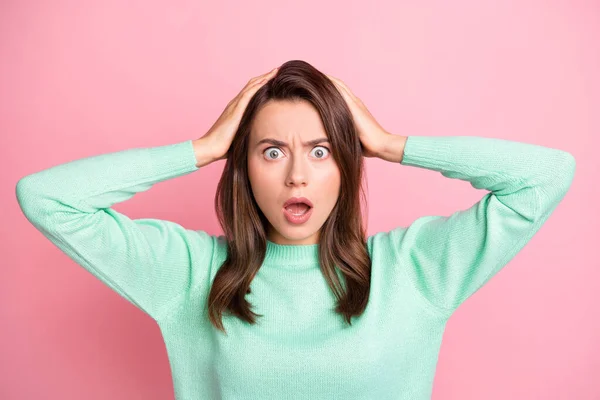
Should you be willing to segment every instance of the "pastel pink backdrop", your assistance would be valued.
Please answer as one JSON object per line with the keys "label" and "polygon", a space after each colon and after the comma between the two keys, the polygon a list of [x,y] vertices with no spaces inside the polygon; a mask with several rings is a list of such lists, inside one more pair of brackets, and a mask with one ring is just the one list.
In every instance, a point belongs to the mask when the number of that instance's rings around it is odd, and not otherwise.
{"label": "pastel pink backdrop", "polygon": [[[302,59],[347,83],[388,131],[404,135],[475,135],[535,143],[572,152],[578,162],[573,187],[539,233],[494,279],[461,306],[447,324],[434,383],[433,399],[587,399],[600,399],[600,324],[598,317],[600,270],[596,254],[600,219],[598,210],[600,101],[600,4],[590,1],[497,1],[409,2],[319,1],[291,2],[109,1],[85,3],[75,0],[47,2],[4,1],[0,6],[0,134],[3,223],[1,227],[4,258],[0,282],[0,399],[173,399],[173,391],[169,364],[158,325],[69,259],[30,225],[18,208],[14,185],[24,175],[78,158],[135,147],[164,145],[202,136],[248,79],[292,59]],[[408,224],[422,214],[448,214],[471,205],[486,193],[462,181],[447,179],[439,173],[368,158],[369,234]],[[165,182],[114,208],[133,218],[151,217],[171,220],[213,234],[221,234],[212,204],[223,160],[190,175]]]}

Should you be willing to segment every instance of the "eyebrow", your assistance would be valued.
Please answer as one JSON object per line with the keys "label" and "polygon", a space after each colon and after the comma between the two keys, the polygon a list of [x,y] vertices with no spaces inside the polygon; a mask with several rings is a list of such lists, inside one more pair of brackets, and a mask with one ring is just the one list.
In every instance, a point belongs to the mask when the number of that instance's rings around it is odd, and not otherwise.
{"label": "eyebrow", "polygon": [[[288,144],[282,141],[270,138],[266,138],[261,140],[255,145],[258,146],[264,143],[268,143],[272,144],[276,146],[284,147],[288,147]],[[325,137],[324,138],[320,138],[305,142],[302,144],[306,147],[318,144],[319,143],[325,142],[329,143],[329,139]]]}

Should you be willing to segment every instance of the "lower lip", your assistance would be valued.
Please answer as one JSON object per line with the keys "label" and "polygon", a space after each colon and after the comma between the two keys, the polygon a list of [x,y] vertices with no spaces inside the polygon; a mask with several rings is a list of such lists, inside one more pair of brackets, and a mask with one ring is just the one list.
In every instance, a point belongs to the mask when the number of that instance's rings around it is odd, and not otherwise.
{"label": "lower lip", "polygon": [[302,215],[297,216],[288,211],[288,210],[284,208],[283,211],[284,215],[288,222],[292,223],[293,224],[301,224],[307,222],[310,217],[312,213],[313,209],[312,206],[307,212]]}

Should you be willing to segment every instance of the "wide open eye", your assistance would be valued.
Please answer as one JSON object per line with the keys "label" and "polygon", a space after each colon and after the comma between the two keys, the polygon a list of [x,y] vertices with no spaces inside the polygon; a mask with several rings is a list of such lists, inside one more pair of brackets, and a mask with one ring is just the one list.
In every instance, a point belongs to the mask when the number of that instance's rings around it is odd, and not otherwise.
{"label": "wide open eye", "polygon": [[[282,153],[280,149],[277,147],[270,147],[266,149],[265,150],[263,154],[268,154],[267,159],[270,160],[274,160],[278,158],[278,156],[277,158],[278,153]],[[317,159],[325,159],[330,150],[327,147],[323,146],[317,146],[313,148],[313,152],[317,149],[319,149],[315,153]],[[320,149],[325,149],[325,153],[324,151]]]}
{"label": "wide open eye", "polygon": [[279,148],[275,147],[268,147],[264,152],[264,154],[268,154],[275,157],[276,158],[267,157],[267,159],[272,160],[277,158],[277,154],[282,152],[281,151]]}
{"label": "wide open eye", "polygon": [[[323,146],[316,146],[313,150],[315,149],[319,149],[318,152],[315,154],[317,154],[317,158],[322,159],[326,158],[326,156],[329,151],[329,150],[327,147]],[[321,149],[325,149],[325,152],[323,152]]]}

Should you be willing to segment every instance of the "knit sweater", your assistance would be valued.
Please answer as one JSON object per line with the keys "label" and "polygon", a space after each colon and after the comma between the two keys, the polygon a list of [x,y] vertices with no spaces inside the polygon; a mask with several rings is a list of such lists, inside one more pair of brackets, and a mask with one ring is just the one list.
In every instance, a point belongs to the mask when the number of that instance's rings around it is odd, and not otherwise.
{"label": "knit sweater", "polygon": [[206,308],[211,283],[227,255],[225,237],[186,228],[174,222],[150,218],[132,219],[110,207],[150,188],[156,183],[198,171],[192,140],[154,147],[136,148],[70,161],[24,177],[16,185],[17,200],[28,221],[70,258],[157,322],[167,349],[176,400],[217,399],[392,399],[421,400],[430,399],[442,336],[447,321],[456,308],[492,278],[522,249],[547,219],[568,191],[575,173],[575,158],[566,151],[520,142],[473,136],[408,136],[400,164],[437,171],[445,177],[467,181],[475,188],[488,190],[478,202],[448,216],[422,216],[410,224],[370,235],[365,243],[372,261],[370,297],[366,310],[349,325],[333,309],[336,301],[320,270],[317,245],[283,245],[268,241],[266,255],[246,297],[259,317],[253,326],[227,314],[222,315],[227,336],[210,324]]}

